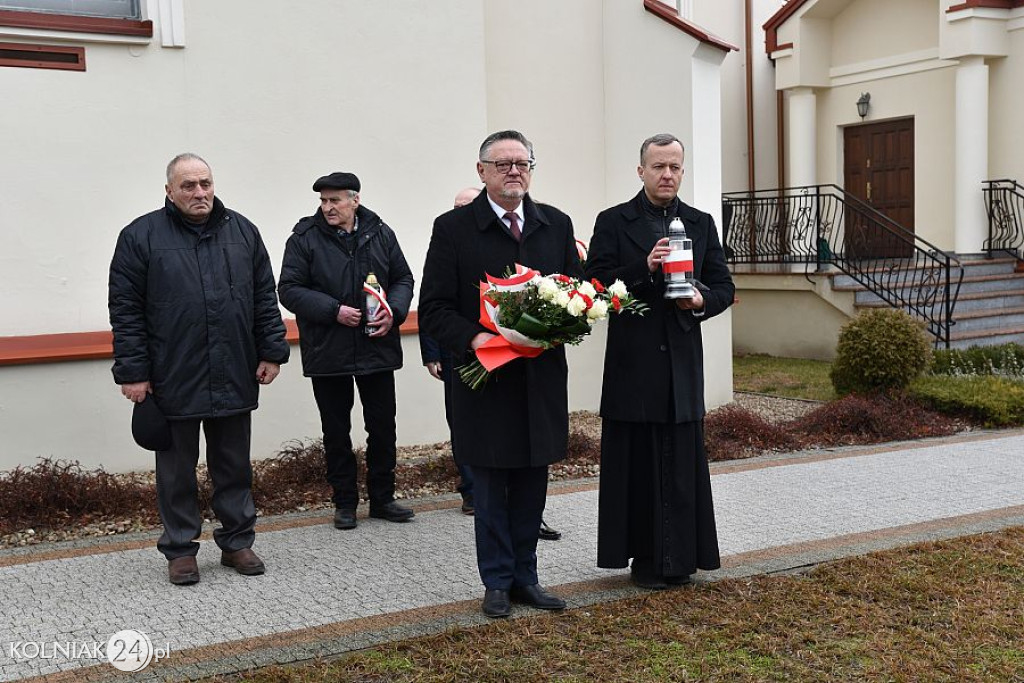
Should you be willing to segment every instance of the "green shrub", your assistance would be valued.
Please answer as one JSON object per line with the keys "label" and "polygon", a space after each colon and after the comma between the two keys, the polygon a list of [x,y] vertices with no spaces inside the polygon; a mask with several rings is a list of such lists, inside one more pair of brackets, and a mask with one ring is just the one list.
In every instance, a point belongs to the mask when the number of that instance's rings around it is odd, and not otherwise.
{"label": "green shrub", "polygon": [[837,394],[843,396],[852,393],[867,393],[905,388],[929,366],[932,354],[930,342],[922,326],[903,311],[892,309],[873,309],[861,313],[844,325],[840,332],[836,356],[830,372],[830,377]]}
{"label": "green shrub", "polygon": [[1024,346],[1014,343],[989,347],[973,347],[963,350],[958,349],[938,350],[934,352],[934,362],[931,370],[932,374],[955,375],[1001,375],[1011,377],[1024,377]]}
{"label": "green shrub", "polygon": [[953,376],[932,374],[917,378],[909,388],[910,395],[916,400],[944,414],[968,419],[988,427],[1003,427],[1024,425],[1024,381],[991,375],[973,376]]}

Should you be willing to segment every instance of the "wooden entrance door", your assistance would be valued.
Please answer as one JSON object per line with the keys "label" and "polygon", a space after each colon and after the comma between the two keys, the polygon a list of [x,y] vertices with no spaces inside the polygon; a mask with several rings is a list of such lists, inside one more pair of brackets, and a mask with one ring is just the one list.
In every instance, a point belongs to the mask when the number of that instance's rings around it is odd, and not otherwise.
{"label": "wooden entrance door", "polygon": [[[914,233],[914,119],[908,118],[881,123],[851,126],[844,129],[844,165],[845,189],[894,221],[909,232]],[[846,242],[848,254],[856,258],[885,258],[910,256],[912,249],[908,242],[894,238],[859,215],[847,211]]]}

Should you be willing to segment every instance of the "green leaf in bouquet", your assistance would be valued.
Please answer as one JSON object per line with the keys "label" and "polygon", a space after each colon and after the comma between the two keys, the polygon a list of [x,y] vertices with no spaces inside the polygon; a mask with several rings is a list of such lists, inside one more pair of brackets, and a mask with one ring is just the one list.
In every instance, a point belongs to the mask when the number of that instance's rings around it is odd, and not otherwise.
{"label": "green leaf in bouquet", "polygon": [[516,331],[532,339],[542,340],[549,336],[551,326],[541,321],[528,313],[523,312],[518,321],[511,327]]}
{"label": "green leaf in bouquet", "polygon": [[574,319],[566,324],[558,327],[552,331],[559,336],[576,336],[589,334],[591,330],[590,326],[586,321],[579,319]]}

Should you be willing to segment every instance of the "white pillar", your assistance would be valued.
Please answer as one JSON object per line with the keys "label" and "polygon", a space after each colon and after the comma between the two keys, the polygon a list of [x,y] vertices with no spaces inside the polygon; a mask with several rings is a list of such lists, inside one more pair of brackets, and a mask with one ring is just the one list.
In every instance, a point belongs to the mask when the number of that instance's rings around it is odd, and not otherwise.
{"label": "white pillar", "polygon": [[721,66],[727,53],[722,50],[702,44],[695,50],[691,64],[692,109],[690,114],[693,134],[685,155],[685,167],[693,188],[692,205],[712,215],[721,231],[722,170]]}
{"label": "white pillar", "polygon": [[988,234],[987,216],[983,200],[982,185],[988,173],[988,147],[989,93],[988,68],[981,56],[969,56],[961,59],[956,71],[955,162],[954,168],[955,194],[955,225],[954,246],[957,253],[979,253]]}
{"label": "white pillar", "polygon": [[789,180],[781,179],[788,187],[814,185],[818,183],[816,169],[816,95],[811,87],[799,87],[792,90],[789,96],[789,111],[787,131],[789,154]]}

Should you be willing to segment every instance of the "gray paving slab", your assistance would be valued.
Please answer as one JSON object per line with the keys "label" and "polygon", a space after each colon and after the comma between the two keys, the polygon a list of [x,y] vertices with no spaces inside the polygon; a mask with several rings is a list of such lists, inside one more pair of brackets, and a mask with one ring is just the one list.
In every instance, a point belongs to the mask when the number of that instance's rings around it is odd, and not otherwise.
{"label": "gray paving slab", "polygon": [[[341,532],[326,523],[258,533],[256,549],[269,566],[266,576],[245,578],[219,565],[219,552],[212,542],[204,542],[198,558],[203,580],[187,589],[166,582],[166,563],[153,547],[24,563],[0,568],[0,681],[12,681],[100,663],[86,659],[28,657],[18,643],[105,642],[112,633],[130,628],[145,632],[155,645],[177,651],[477,599],[483,594],[474,559],[472,520],[451,509],[420,512],[412,523],[395,524],[373,519],[362,520],[356,530]],[[722,557],[1016,507],[1024,504],[1024,434],[936,445],[815,461],[796,459],[774,466],[712,475]],[[624,571],[596,568],[597,490],[586,490],[550,496],[545,518],[564,533],[561,541],[539,543],[539,572],[544,585],[555,586],[622,575]],[[238,662],[275,661],[247,653]],[[321,652],[314,646],[307,646],[313,657]]]}

